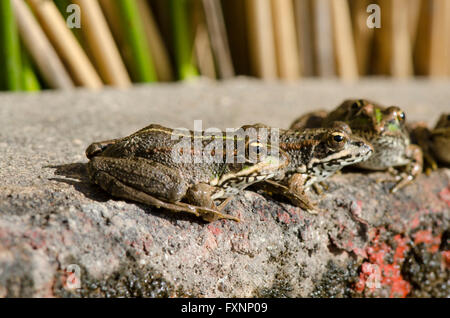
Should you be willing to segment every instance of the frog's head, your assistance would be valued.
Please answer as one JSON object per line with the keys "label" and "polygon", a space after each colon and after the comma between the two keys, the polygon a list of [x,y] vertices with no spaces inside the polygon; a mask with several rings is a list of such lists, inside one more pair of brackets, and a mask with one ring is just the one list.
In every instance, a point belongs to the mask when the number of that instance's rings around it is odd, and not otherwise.
{"label": "frog's head", "polygon": [[377,108],[375,110],[376,123],[375,126],[377,132],[395,133],[399,132],[403,130],[405,126],[406,117],[405,112],[396,106],[390,106],[384,110]]}
{"label": "frog's head", "polygon": [[368,159],[374,151],[373,146],[367,141],[365,139],[352,134],[351,128],[346,123],[337,121],[339,122],[334,122],[333,127],[324,131],[321,135],[320,141],[315,147],[313,157],[309,164],[310,168],[315,169],[317,171],[336,171],[345,166],[354,164]]}
{"label": "frog's head", "polygon": [[359,100],[345,100],[332,114],[332,120],[342,120],[350,124],[353,130],[364,131],[376,134],[391,133],[396,133],[401,131],[404,129],[406,118],[405,113],[398,106],[391,106],[386,108],[378,104],[368,100],[361,99]]}
{"label": "frog's head", "polygon": [[374,111],[375,105],[373,102],[363,99],[348,99],[344,101],[344,102],[328,115],[328,122],[332,123],[336,121],[342,121],[348,123],[353,129],[362,130],[366,130],[373,126],[376,121],[374,117]]}

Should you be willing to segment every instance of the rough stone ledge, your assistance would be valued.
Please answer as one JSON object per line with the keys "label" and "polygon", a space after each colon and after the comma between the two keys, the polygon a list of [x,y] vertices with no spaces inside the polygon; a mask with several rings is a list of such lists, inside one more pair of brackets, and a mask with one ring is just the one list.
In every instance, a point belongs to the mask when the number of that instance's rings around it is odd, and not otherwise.
{"label": "rough stone ledge", "polygon": [[[390,97],[405,108],[409,117],[420,119],[428,102],[434,109],[427,118],[432,122],[441,111],[448,110],[449,87],[424,83],[398,84],[376,81],[350,86],[333,83],[308,82],[297,85],[265,84],[241,79],[218,85],[202,82],[191,85],[161,85],[137,87],[129,91],[47,93],[40,95],[0,95],[0,297],[40,296],[45,297],[183,296],[218,297],[406,297],[449,297],[450,239],[450,170],[442,168],[428,176],[423,175],[413,184],[395,194],[389,194],[390,182],[376,183],[377,178],[388,178],[388,174],[349,171],[328,180],[329,188],[323,196],[311,195],[322,211],[317,215],[311,215],[289,204],[246,190],[232,201],[226,212],[240,217],[243,222],[219,221],[208,224],[187,215],[176,215],[130,202],[115,200],[87,181],[83,150],[92,141],[126,135],[151,122],[174,126],[192,125],[192,119],[204,119],[206,126],[235,127],[243,123],[265,122],[271,125],[287,126],[293,116],[316,107],[338,104],[342,98],[353,96],[356,91],[362,96],[388,103]],[[64,270],[73,263],[80,268],[81,289],[71,291],[65,288],[72,277]],[[273,105],[277,105],[278,114],[273,115]]]}

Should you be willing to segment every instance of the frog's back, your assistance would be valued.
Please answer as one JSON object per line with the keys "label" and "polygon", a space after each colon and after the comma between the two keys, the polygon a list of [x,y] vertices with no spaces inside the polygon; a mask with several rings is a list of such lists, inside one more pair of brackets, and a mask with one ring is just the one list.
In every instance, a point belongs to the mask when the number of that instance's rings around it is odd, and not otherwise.
{"label": "frog's back", "polygon": [[208,182],[222,172],[224,168],[224,164],[220,162],[207,162],[203,161],[202,152],[204,145],[203,141],[200,147],[194,148],[194,132],[187,130],[176,130],[159,125],[152,124],[127,137],[121,139],[106,148],[101,155],[105,157],[126,158],[131,158],[135,157],[142,158],[179,170],[190,184],[194,184],[198,182]]}

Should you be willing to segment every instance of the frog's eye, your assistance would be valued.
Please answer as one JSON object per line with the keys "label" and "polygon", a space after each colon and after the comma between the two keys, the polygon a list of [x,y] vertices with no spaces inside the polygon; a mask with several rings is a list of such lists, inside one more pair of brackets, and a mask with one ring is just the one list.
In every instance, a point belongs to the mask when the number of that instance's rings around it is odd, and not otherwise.
{"label": "frog's eye", "polygon": [[255,162],[259,160],[261,156],[267,153],[267,149],[266,145],[258,141],[251,141],[248,143],[247,156],[248,160],[251,162]]}
{"label": "frog's eye", "polygon": [[360,104],[358,102],[354,102],[351,106],[352,110],[358,110],[360,106]]}
{"label": "frog's eye", "polygon": [[406,120],[406,116],[404,112],[403,111],[399,111],[397,115],[398,120],[401,124],[402,123]]}
{"label": "frog's eye", "polygon": [[341,132],[333,132],[328,138],[328,145],[332,148],[337,149],[342,148],[345,144],[347,140],[347,138],[345,134]]}
{"label": "frog's eye", "polygon": [[447,121],[450,121],[450,114],[448,115],[447,116]]}
{"label": "frog's eye", "polygon": [[342,142],[344,139],[345,138],[341,135],[334,135],[333,138],[334,141],[337,142]]}
{"label": "frog's eye", "polygon": [[353,102],[351,106],[352,110],[358,110],[363,107],[365,103],[364,100],[360,99],[361,100],[358,100],[354,102]]}

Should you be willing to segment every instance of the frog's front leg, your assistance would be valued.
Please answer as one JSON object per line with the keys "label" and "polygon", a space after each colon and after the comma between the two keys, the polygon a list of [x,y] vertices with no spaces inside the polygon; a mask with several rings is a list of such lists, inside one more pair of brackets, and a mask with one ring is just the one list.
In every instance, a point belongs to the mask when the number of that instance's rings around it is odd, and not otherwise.
{"label": "frog's front leg", "polygon": [[265,180],[265,181],[258,183],[255,187],[264,191],[269,194],[276,194],[284,197],[293,203],[294,205],[299,207],[312,214],[316,214],[315,208],[306,195],[302,187],[294,186],[295,182],[287,186],[275,181],[271,180]]}
{"label": "frog's front leg", "polygon": [[159,208],[164,208],[171,211],[178,212],[185,212],[200,216],[207,221],[211,219],[210,215],[214,215],[219,214],[216,220],[223,216],[215,210],[208,206],[196,206],[180,202],[185,196],[189,187],[184,180],[178,171],[174,170],[155,162],[140,158],[121,158],[93,157],[88,165],[88,170],[91,180],[113,196],[138,202]]}

